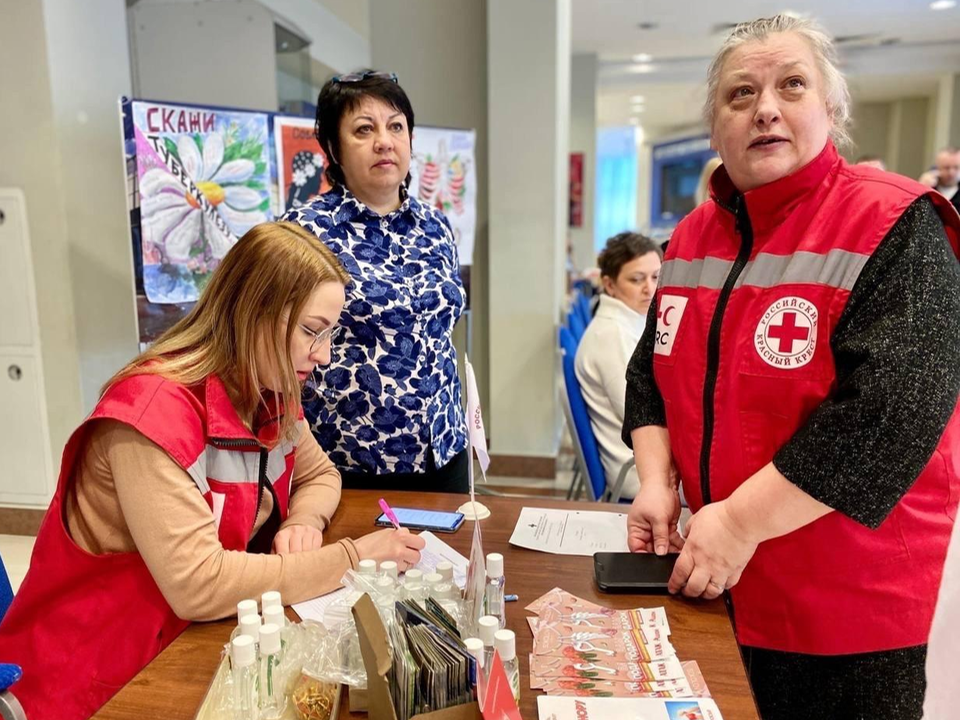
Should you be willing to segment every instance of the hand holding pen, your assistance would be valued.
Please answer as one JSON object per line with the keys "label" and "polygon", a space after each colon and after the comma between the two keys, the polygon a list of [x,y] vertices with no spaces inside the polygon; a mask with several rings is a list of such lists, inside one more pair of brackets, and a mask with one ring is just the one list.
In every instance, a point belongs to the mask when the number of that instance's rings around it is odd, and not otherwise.
{"label": "hand holding pen", "polygon": [[420,551],[425,547],[425,540],[418,536],[413,534],[407,528],[401,528],[395,514],[384,499],[380,499],[380,507],[396,529],[385,529],[364,536],[353,542],[361,559],[372,559],[378,562],[389,560],[397,562],[398,570],[402,572],[420,562]]}

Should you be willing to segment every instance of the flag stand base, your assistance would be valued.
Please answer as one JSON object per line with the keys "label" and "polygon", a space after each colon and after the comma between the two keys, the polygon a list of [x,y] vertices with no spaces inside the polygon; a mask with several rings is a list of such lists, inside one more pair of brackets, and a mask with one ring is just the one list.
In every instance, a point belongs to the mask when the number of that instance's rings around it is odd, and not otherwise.
{"label": "flag stand base", "polygon": [[482,520],[491,517],[491,512],[486,506],[481,503],[468,501],[458,508],[458,512],[462,513],[466,520]]}

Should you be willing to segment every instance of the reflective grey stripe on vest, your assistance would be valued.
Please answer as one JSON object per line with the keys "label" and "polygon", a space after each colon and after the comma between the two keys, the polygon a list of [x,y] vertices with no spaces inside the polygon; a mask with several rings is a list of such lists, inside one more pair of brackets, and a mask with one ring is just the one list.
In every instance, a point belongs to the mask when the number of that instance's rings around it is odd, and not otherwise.
{"label": "reflective grey stripe on vest", "polygon": [[199,489],[202,495],[206,495],[211,490],[207,479],[206,466],[206,453],[201,453],[195,462],[187,470],[188,474],[192,477]]}
{"label": "reflective grey stripe on vest", "polygon": [[[208,477],[220,482],[229,483],[257,482],[259,467],[259,454],[219,448],[208,444],[205,451],[187,471],[203,494],[210,491]],[[273,484],[282,476],[286,468],[286,457],[296,447],[292,442],[284,441],[268,453],[266,475],[269,482]]]}
{"label": "reflective grey stripe on vest", "polygon": [[[851,291],[870,255],[841,250],[832,250],[825,254],[801,251],[788,255],[758,254],[755,259],[747,263],[743,272],[737,280],[736,288],[744,285],[765,288],[788,283],[802,283],[819,284]],[[701,260],[690,261],[675,259],[665,262],[660,274],[660,287],[672,287],[721,289],[735,261],[709,257]]]}

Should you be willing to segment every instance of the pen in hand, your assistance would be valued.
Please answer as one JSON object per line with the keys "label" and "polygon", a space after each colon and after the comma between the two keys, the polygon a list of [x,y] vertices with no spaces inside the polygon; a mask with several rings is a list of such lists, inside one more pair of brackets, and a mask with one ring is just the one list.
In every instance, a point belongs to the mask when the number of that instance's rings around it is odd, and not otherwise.
{"label": "pen in hand", "polygon": [[400,530],[401,527],[398,519],[396,515],[384,498],[380,498],[379,505],[383,512],[396,530]]}

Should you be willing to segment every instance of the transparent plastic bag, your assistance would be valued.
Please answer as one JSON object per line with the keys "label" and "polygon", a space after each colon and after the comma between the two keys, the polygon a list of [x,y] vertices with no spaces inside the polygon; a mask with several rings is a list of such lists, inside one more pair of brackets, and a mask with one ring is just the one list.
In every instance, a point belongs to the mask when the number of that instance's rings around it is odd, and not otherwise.
{"label": "transparent plastic bag", "polygon": [[297,678],[290,696],[292,706],[297,720],[330,720],[337,703],[340,688],[338,684],[318,679],[303,671]]}
{"label": "transparent plastic bag", "polygon": [[221,660],[215,673],[207,694],[196,716],[196,720],[234,720],[234,701],[233,680],[230,668],[229,645],[226,645],[221,653]]}
{"label": "transparent plastic bag", "polygon": [[314,647],[312,652],[302,667],[304,673],[318,680],[342,684],[361,689],[366,688],[367,678],[360,649],[358,636],[355,623],[352,618],[328,630]]}

